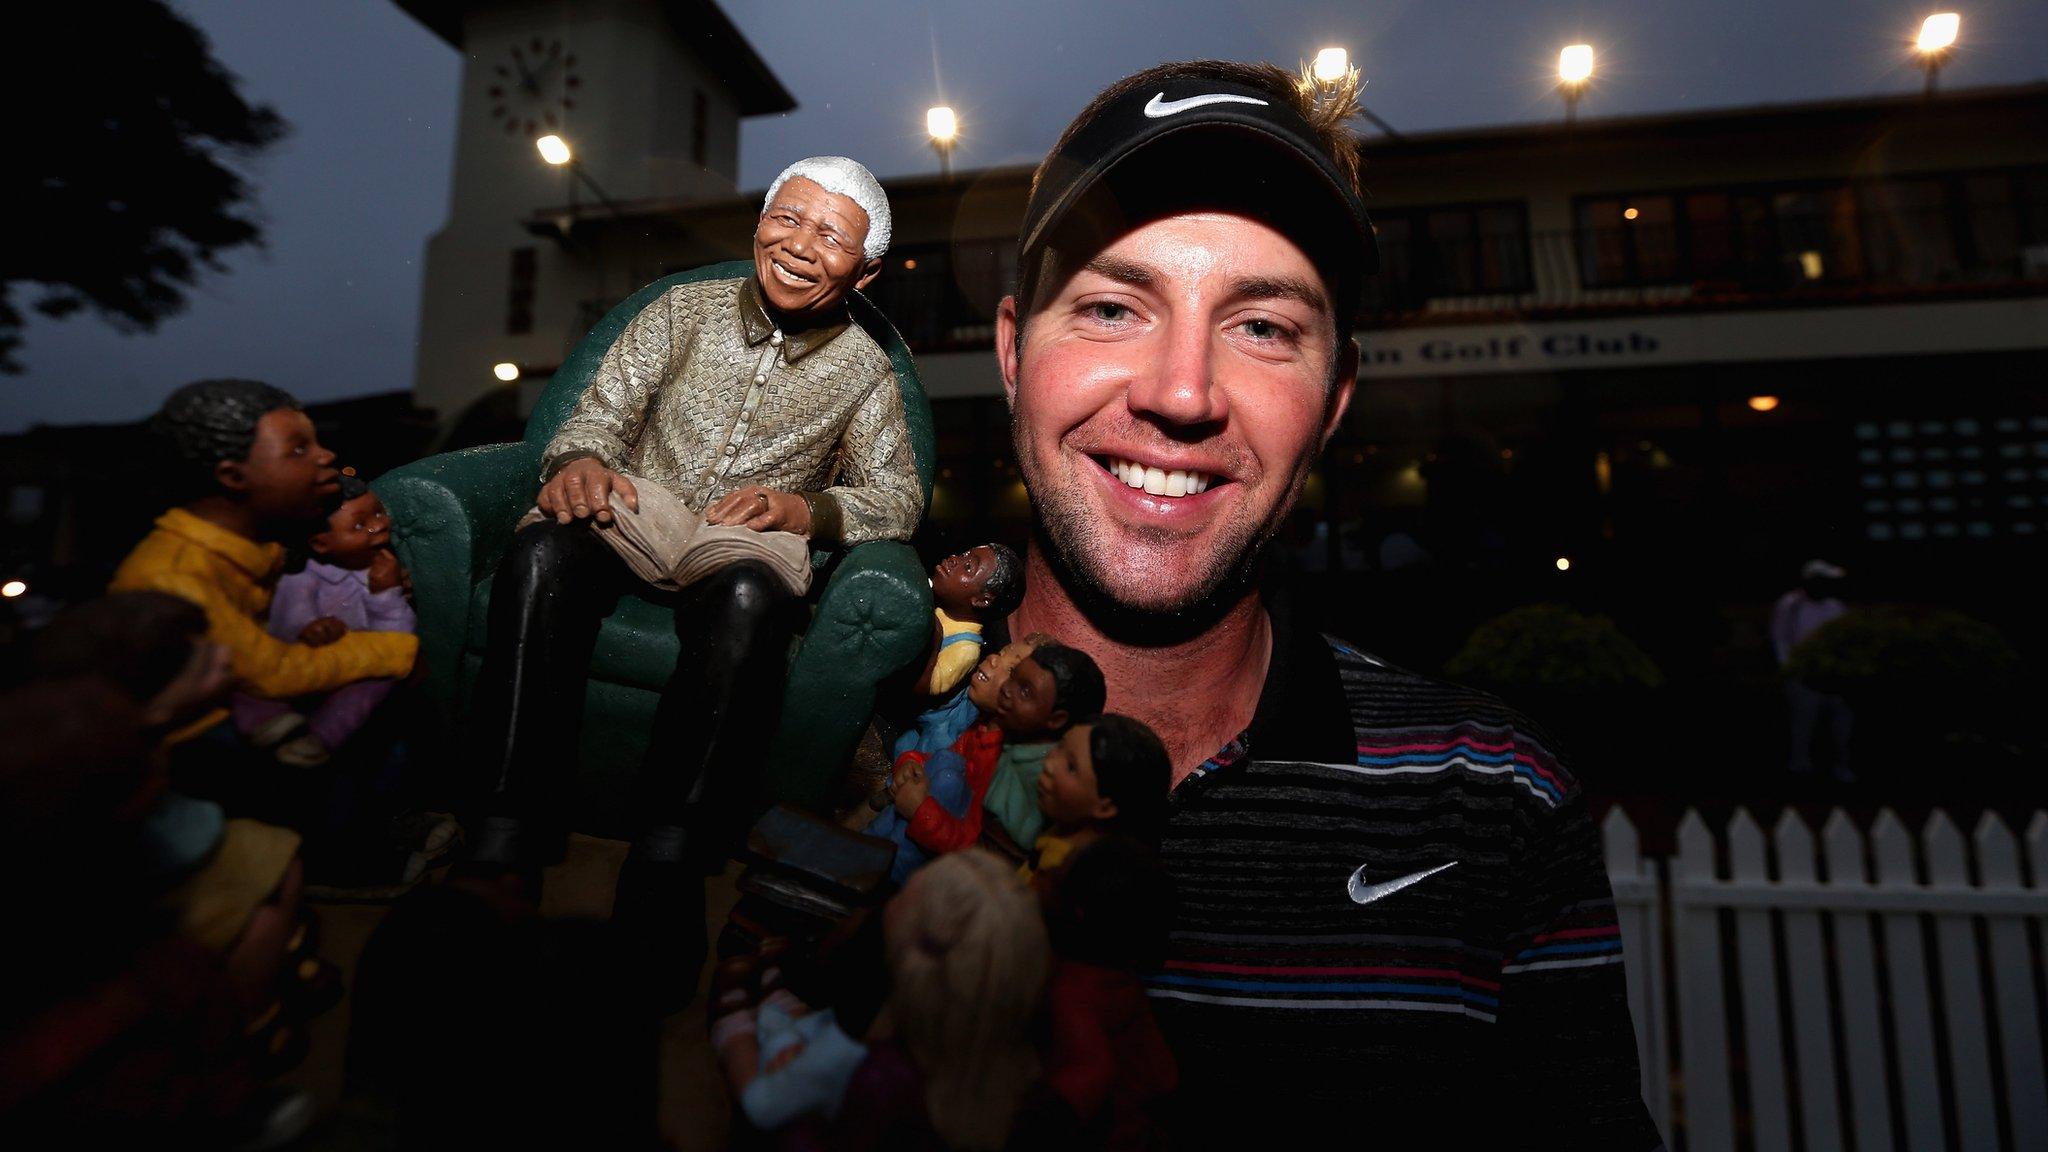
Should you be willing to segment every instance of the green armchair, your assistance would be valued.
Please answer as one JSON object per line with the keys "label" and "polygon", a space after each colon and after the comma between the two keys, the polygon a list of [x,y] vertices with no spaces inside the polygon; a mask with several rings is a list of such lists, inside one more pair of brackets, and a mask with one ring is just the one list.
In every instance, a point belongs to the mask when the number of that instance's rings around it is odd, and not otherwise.
{"label": "green armchair", "polygon": [[[392,513],[395,549],[412,576],[428,697],[458,754],[469,692],[483,655],[492,578],[519,519],[536,499],[541,452],[590,382],[604,354],[629,321],[660,294],[679,283],[752,274],[751,262],[729,262],[684,272],[649,285],[610,311],[574,349],[539,398],[521,441],[440,454],[394,469],[371,485]],[[927,572],[906,543],[871,542],[838,553],[818,552],[811,622],[792,647],[780,727],[765,750],[764,788],[768,798],[813,809],[823,805],[870,719],[879,682],[920,655],[929,635],[932,607]],[[574,826],[601,835],[627,836],[633,828],[630,780],[640,764],[657,701],[678,657],[671,609],[628,595],[601,627],[588,680],[580,769],[568,788]],[[935,449],[932,414],[908,350],[893,326],[856,292],[849,299],[854,318],[890,356],[902,393],[925,496],[931,496]]]}

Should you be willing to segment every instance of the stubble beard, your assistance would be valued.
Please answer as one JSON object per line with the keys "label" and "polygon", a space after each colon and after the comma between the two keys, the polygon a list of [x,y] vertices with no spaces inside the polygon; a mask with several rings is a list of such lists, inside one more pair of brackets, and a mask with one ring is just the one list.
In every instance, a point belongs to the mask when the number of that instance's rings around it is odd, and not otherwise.
{"label": "stubble beard", "polygon": [[[1158,645],[1178,643],[1200,636],[1254,591],[1259,563],[1265,547],[1283,522],[1288,499],[1269,524],[1230,523],[1212,549],[1217,558],[1186,587],[1141,600],[1117,590],[1127,587],[1116,571],[1123,550],[1099,517],[1091,515],[1081,493],[1044,483],[1032,454],[1014,445],[1033,509],[1033,540],[1076,605],[1110,638],[1131,644]],[[1139,528],[1131,531],[1154,549],[1196,546],[1174,533]]]}

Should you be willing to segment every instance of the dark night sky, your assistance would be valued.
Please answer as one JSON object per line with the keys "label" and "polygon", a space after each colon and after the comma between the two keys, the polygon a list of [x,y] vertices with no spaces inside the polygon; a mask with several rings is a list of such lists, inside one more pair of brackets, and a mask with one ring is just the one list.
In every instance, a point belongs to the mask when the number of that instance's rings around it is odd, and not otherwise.
{"label": "dark night sky", "polygon": [[[749,123],[742,136],[742,186],[760,188],[787,159],[822,151],[854,154],[885,177],[935,166],[922,137],[922,109],[942,97],[959,109],[963,135],[956,168],[1035,159],[1092,93],[1120,75],[1162,60],[1213,55],[1293,64],[1327,42],[1345,45],[1369,78],[1366,104],[1403,131],[1551,118],[1560,112],[1550,81],[1558,47],[1579,39],[1594,44],[1600,61],[1584,117],[1912,91],[1921,78],[1904,45],[1933,5],[1887,0],[1427,0],[1183,0],[1114,4],[1093,0],[950,4],[920,0],[727,0],[723,6],[799,101],[796,113]],[[36,423],[139,419],[175,385],[206,375],[258,376],[311,400],[410,388],[424,241],[446,216],[460,60],[455,52],[384,0],[174,0],[254,98],[273,105],[293,124],[292,136],[252,167],[270,243],[202,283],[187,311],[149,335],[123,335],[91,316],[29,325],[22,376],[0,379],[0,433]],[[1962,8],[1962,41],[1942,80],[1947,87],[2012,83],[2048,78],[2048,5],[2035,0],[1974,0]]]}

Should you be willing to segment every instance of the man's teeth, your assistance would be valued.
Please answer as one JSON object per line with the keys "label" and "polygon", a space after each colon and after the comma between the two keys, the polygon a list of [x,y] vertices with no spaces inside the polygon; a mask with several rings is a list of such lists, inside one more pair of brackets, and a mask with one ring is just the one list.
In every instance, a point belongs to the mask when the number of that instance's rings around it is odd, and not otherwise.
{"label": "man's teeth", "polygon": [[1121,459],[1108,458],[1104,465],[1121,481],[1131,488],[1140,489],[1151,495],[1178,497],[1203,493],[1211,484],[1214,477],[1205,473],[1188,470],[1164,470]]}
{"label": "man's teeth", "polygon": [[794,272],[776,261],[771,261],[771,265],[781,278],[793,284],[804,285],[815,283],[814,278],[804,276]]}

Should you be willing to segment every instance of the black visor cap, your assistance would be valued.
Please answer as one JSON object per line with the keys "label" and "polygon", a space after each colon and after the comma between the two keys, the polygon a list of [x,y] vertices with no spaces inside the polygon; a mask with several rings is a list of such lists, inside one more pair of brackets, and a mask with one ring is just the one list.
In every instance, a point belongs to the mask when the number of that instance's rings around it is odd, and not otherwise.
{"label": "black visor cap", "polygon": [[[1333,216],[1337,229],[1320,248],[1336,254],[1336,280],[1353,285],[1380,267],[1371,221],[1353,185],[1316,141],[1315,133],[1288,100],[1262,88],[1197,75],[1175,78],[1124,94],[1075,133],[1064,149],[1049,158],[1030,197],[1020,238],[1020,260],[1030,270],[1035,253],[1061,229],[1070,213],[1106,183],[1119,199],[1143,190],[1138,181],[1104,179],[1136,155],[1169,138],[1181,146],[1171,152],[1190,161],[1173,170],[1161,165],[1145,165],[1150,200],[1181,194],[1193,202],[1203,198],[1203,167],[1215,170],[1220,184],[1228,173],[1224,158],[1241,156],[1239,148],[1221,147],[1213,161],[1203,165],[1196,138],[1206,136],[1260,144],[1281,154],[1268,172],[1270,193],[1261,217]],[[1227,181],[1241,190],[1247,182],[1236,178]]]}

